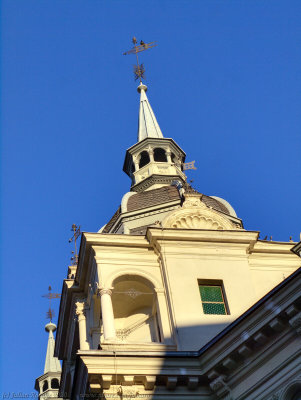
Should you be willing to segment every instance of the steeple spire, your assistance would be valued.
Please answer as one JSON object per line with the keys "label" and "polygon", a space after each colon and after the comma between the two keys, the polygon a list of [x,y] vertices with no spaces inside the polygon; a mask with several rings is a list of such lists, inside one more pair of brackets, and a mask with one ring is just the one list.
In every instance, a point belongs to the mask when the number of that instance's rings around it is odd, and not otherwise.
{"label": "steeple spire", "polygon": [[49,333],[47,349],[46,357],[45,361],[44,374],[48,372],[61,372],[61,366],[59,361],[57,357],[54,357],[54,352],[55,342],[53,333],[56,329],[56,325],[51,322],[47,324],[46,323],[45,330]]}
{"label": "steeple spire", "polygon": [[56,329],[56,325],[51,322],[46,324],[45,329],[49,333],[45,363],[44,369],[44,373],[36,379],[35,384],[35,388],[39,393],[39,399],[44,400],[49,397],[53,398],[55,400],[59,398],[59,388],[61,377],[61,366],[58,358],[54,356],[55,341],[53,333]]}
{"label": "steeple spire", "polygon": [[146,95],[147,86],[141,83],[140,84],[137,89],[140,94],[140,107],[139,112],[138,135],[138,143],[146,138],[163,138],[163,135],[153,111]]}

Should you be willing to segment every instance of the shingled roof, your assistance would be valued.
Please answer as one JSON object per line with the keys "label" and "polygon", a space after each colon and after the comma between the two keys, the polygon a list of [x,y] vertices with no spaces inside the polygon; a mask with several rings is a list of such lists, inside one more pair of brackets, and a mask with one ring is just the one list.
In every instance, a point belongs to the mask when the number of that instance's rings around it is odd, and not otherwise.
{"label": "shingled roof", "polygon": [[[127,207],[127,212],[132,212],[162,204],[168,203],[174,201],[182,199],[178,190],[175,186],[165,186],[160,188],[159,188],[142,192],[138,192],[134,194],[128,198]],[[214,198],[210,197],[211,196],[202,195],[201,201],[205,203],[206,206],[211,208],[217,211],[230,215],[230,213],[226,206]],[[121,205],[117,210],[110,220],[103,229],[102,233],[109,233],[109,232],[119,217],[121,213]],[[202,194],[191,188],[194,191],[192,192]]]}
{"label": "shingled roof", "polygon": [[166,203],[176,200],[180,200],[180,195],[178,189],[174,186],[165,186],[160,188],[142,192],[137,193],[131,196],[128,200],[127,207],[127,211],[129,212]]}
{"label": "shingled roof", "polygon": [[113,226],[117,220],[119,216],[121,213],[121,206],[119,206],[119,207],[110,220],[105,226],[103,230],[102,229],[102,233],[108,233]]}

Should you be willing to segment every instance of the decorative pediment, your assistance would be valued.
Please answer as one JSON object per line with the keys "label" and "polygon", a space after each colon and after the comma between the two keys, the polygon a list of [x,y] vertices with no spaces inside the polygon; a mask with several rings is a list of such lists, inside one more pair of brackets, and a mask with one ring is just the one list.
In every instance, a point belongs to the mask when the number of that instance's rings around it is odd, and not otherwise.
{"label": "decorative pediment", "polygon": [[162,223],[163,227],[167,228],[190,229],[233,230],[238,227],[225,217],[216,211],[206,206],[201,200],[201,194],[186,194],[182,208],[176,210],[164,219]]}

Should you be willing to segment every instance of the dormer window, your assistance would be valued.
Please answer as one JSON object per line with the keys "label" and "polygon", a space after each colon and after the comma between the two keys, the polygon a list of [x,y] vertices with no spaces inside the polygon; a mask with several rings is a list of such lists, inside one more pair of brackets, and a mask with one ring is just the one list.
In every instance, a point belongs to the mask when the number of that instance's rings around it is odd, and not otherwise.
{"label": "dormer window", "polygon": [[161,162],[167,162],[167,159],[165,150],[161,148],[155,148],[154,151],[154,161]]}
{"label": "dormer window", "polygon": [[140,154],[139,168],[141,168],[146,165],[150,162],[150,158],[148,152],[146,151],[142,151]]}

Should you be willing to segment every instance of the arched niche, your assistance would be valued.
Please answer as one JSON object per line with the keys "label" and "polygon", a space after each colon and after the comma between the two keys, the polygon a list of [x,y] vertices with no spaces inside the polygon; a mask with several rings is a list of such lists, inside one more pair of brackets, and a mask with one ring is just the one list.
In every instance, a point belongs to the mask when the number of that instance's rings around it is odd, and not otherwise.
{"label": "arched niche", "polygon": [[161,342],[161,338],[158,321],[157,308],[157,301],[154,286],[150,281],[140,276],[127,274],[120,276],[114,279],[113,284],[112,302],[113,306],[116,332],[118,339],[126,343],[142,343]]}
{"label": "arched niche", "polygon": [[142,151],[139,156],[139,168],[141,168],[146,165],[150,162],[150,158],[148,152],[146,151]]}
{"label": "arched niche", "polygon": [[165,150],[161,148],[155,148],[154,151],[154,161],[159,162],[167,162],[167,158]]}

